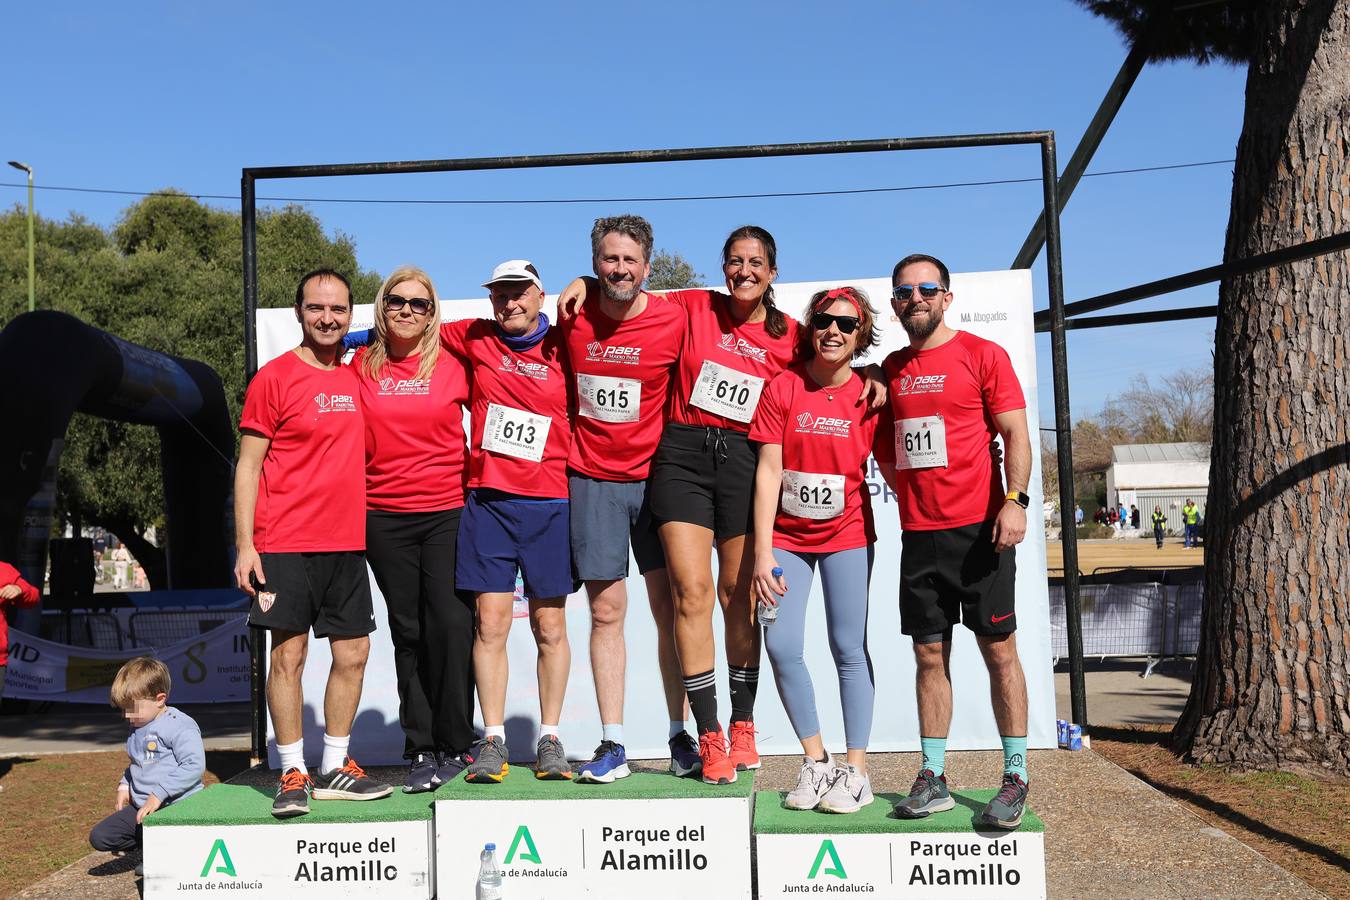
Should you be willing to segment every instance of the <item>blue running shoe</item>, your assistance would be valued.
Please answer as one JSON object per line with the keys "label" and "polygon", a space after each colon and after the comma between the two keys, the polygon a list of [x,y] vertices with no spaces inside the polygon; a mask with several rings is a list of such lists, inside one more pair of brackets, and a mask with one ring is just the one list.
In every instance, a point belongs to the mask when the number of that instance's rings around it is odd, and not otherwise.
{"label": "blue running shoe", "polygon": [[630,773],[623,745],[605,739],[595,750],[592,760],[581,767],[575,778],[577,782],[596,783],[610,783],[619,778],[627,777]]}
{"label": "blue running shoe", "polygon": [[670,771],[678,777],[700,774],[702,767],[702,763],[697,742],[685,730],[668,740],[670,749]]}

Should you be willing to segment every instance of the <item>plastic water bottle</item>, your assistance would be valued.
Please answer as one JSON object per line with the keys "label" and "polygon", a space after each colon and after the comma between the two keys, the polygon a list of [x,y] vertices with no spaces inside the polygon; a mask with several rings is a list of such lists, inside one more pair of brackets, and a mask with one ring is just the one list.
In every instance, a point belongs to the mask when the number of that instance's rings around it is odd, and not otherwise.
{"label": "plastic water bottle", "polygon": [[495,855],[496,843],[487,843],[480,855],[480,868],[476,884],[475,900],[501,900],[503,896],[503,880],[502,871],[497,862]]}
{"label": "plastic water bottle", "polygon": [[[777,605],[772,605],[761,602],[758,607],[758,611],[757,618],[760,625],[765,626],[771,625],[776,621],[779,611]],[[771,572],[772,576],[776,578],[781,578],[784,570],[780,567],[774,567]]]}

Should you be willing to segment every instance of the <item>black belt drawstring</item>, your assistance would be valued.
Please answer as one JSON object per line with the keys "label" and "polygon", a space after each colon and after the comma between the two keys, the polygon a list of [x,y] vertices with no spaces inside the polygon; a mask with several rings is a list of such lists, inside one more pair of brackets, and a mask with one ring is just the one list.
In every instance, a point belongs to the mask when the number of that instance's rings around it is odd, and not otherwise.
{"label": "black belt drawstring", "polygon": [[725,434],[720,428],[706,427],[703,448],[704,453],[708,452],[710,448],[716,453],[718,462],[725,463],[728,459],[728,446]]}

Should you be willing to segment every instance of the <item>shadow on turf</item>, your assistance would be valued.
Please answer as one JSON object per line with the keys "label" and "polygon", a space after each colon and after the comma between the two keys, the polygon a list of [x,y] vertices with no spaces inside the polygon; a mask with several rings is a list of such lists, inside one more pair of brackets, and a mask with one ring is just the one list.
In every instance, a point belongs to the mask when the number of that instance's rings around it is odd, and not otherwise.
{"label": "shadow on turf", "polygon": [[18,765],[35,762],[37,758],[31,757],[12,757],[8,758],[0,759],[0,780],[9,774],[14,767]]}
{"label": "shadow on turf", "polygon": [[[1133,775],[1168,796],[1207,810],[1222,819],[1255,834],[1317,857],[1332,866],[1350,871],[1350,858],[1331,848],[1314,843],[1299,836],[1273,827],[1222,802],[1198,793],[1153,779],[1137,768],[1124,767]],[[1096,727],[1091,732],[1094,739],[1108,740],[1128,744],[1158,746],[1171,752],[1169,746],[1171,729],[1147,730],[1128,728]]]}

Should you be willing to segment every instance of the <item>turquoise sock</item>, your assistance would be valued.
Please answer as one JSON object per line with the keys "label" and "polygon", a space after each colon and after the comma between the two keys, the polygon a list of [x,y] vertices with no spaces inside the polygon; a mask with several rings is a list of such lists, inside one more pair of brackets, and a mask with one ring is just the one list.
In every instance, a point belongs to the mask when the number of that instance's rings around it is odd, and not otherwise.
{"label": "turquoise sock", "polygon": [[1004,772],[1016,774],[1025,782],[1028,780],[1026,762],[1027,736],[1000,736],[1004,755]]}
{"label": "turquoise sock", "polygon": [[944,759],[947,737],[933,738],[921,736],[921,748],[923,757],[922,768],[931,770],[935,776],[941,776],[944,771]]}

